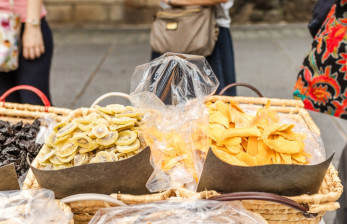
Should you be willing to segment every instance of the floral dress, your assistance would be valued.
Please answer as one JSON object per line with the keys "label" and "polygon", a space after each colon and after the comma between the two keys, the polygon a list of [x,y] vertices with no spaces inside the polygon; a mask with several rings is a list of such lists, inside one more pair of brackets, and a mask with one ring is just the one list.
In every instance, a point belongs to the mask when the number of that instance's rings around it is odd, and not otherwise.
{"label": "floral dress", "polygon": [[307,109],[328,114],[345,119],[347,119],[347,0],[337,0],[331,9],[321,28],[313,41],[311,50],[305,58],[297,79],[294,90],[294,98],[303,100],[304,104]]}

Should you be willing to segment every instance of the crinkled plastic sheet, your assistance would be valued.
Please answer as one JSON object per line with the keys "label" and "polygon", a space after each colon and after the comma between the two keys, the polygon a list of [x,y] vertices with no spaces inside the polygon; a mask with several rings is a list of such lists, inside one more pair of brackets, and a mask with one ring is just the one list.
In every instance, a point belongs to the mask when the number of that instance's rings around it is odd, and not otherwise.
{"label": "crinkled plastic sheet", "polygon": [[[304,140],[305,146],[304,150],[312,156],[311,158],[308,158],[309,162],[308,165],[314,165],[325,161],[326,157],[324,145],[320,135],[318,135],[311,130],[311,128],[300,115],[296,114],[292,114],[277,112],[279,116],[281,123],[294,124],[293,131],[304,134],[307,138]],[[248,114],[255,116],[257,111],[261,106],[258,105],[240,104],[240,107]]]}
{"label": "crinkled plastic sheet", "polygon": [[151,62],[137,67],[131,81],[131,101],[134,106],[144,111],[146,115],[142,127],[142,131],[144,138],[151,149],[151,163],[154,169],[153,173],[146,185],[149,191],[154,192],[181,187],[196,191],[209,145],[207,132],[208,128],[208,114],[204,105],[204,97],[215,93],[219,83],[210,66],[204,57],[199,56],[168,53]]}
{"label": "crinkled plastic sheet", "polygon": [[49,223],[60,224],[67,224],[72,218],[73,214],[64,212],[55,202],[54,192],[46,189],[38,189],[36,190],[10,191],[0,191],[0,223],[23,224],[45,224]]}
{"label": "crinkled plastic sheet", "polygon": [[146,204],[108,208],[102,209],[99,210],[89,224],[138,224],[142,223],[161,224],[175,224],[179,223],[190,224],[206,223],[213,224],[241,223],[254,224],[263,224],[267,222],[262,217],[243,208],[241,202],[236,201],[232,202],[221,202],[205,200],[192,200],[188,201],[165,201]]}
{"label": "crinkled plastic sheet", "polygon": [[167,105],[175,105],[187,102],[188,100],[196,98],[202,98],[215,92],[219,84],[218,80],[207,61],[203,56],[181,54],[167,53],[147,64],[136,67],[136,68],[131,81],[131,95],[141,94],[148,92],[152,92]]}

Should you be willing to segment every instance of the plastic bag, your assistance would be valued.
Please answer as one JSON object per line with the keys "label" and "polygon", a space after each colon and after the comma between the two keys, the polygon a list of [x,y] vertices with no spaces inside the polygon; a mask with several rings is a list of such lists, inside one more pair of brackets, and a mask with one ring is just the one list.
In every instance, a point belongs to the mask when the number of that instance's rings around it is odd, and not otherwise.
{"label": "plastic bag", "polygon": [[61,224],[67,224],[72,218],[73,214],[70,212],[65,212],[56,204],[54,195],[53,191],[45,189],[38,189],[36,190],[10,191],[0,191],[0,223],[27,224],[44,224],[48,223]]}
{"label": "plastic bag", "polygon": [[[131,95],[142,94],[146,92],[154,93],[159,99],[167,105],[175,105],[185,103],[191,99],[201,99],[210,94],[214,94],[219,84],[218,80],[207,61],[203,56],[181,54],[167,53],[149,63],[137,67],[133,75],[131,82]],[[132,98],[132,103],[136,105],[141,104],[141,102],[134,103],[135,98]],[[137,100],[141,101],[141,97],[137,97]]]}
{"label": "plastic bag", "polygon": [[218,86],[218,81],[204,57],[200,56],[184,55],[172,55],[172,53],[168,53],[150,63],[137,67],[132,80],[132,87],[131,100],[132,104],[145,112],[145,117],[141,129],[142,133],[147,145],[149,145],[151,150],[151,163],[154,169],[153,173],[146,185],[149,191],[154,192],[180,187],[184,187],[190,190],[196,191],[209,145],[208,138],[208,113],[203,103],[204,97],[214,93]]}
{"label": "plastic bag", "polygon": [[142,223],[161,224],[192,223],[210,223],[208,224],[233,223],[262,224],[267,222],[262,217],[243,208],[241,202],[236,201],[232,202],[221,202],[205,200],[173,201],[164,201],[146,204],[108,208],[100,209],[96,214],[89,224],[138,224]]}

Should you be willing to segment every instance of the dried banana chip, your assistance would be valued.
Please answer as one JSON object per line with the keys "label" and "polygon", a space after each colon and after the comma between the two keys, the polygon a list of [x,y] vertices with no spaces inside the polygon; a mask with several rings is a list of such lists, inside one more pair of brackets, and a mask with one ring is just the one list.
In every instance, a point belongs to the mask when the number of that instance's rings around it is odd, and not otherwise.
{"label": "dried banana chip", "polygon": [[100,124],[98,125],[93,127],[91,133],[97,137],[98,138],[102,138],[106,136],[109,132],[109,131],[106,125],[102,124]]}
{"label": "dried banana chip", "polygon": [[112,131],[116,131],[120,132],[124,130],[133,128],[135,124],[134,122],[130,122],[126,124],[113,124],[109,126],[110,130]]}
{"label": "dried banana chip", "polygon": [[101,151],[97,153],[95,157],[91,160],[91,163],[106,162],[111,162],[113,161],[112,157],[108,152],[104,151]]}
{"label": "dried banana chip", "polygon": [[134,123],[138,120],[137,119],[129,117],[116,117],[111,119],[111,123],[117,125],[122,125],[131,123],[136,124]]}
{"label": "dried banana chip", "polygon": [[77,127],[76,123],[74,122],[72,122],[65,125],[65,126],[60,129],[59,130],[56,134],[56,137],[59,138],[69,134],[73,132]]}
{"label": "dried banana chip", "polygon": [[53,164],[53,168],[54,170],[58,170],[72,167],[73,165],[70,163],[63,163],[65,164],[57,165]]}
{"label": "dried banana chip", "polygon": [[79,146],[83,148],[88,148],[86,149],[93,148],[94,150],[94,144],[92,139],[84,133],[78,133],[74,134],[71,140],[72,141],[74,142]]}
{"label": "dried banana chip", "polygon": [[80,153],[76,154],[73,160],[74,167],[75,166],[77,166],[82,165],[88,163],[89,158],[88,153]]}
{"label": "dried banana chip", "polygon": [[41,163],[41,164],[45,162],[51,158],[51,157],[55,155],[56,151],[54,150],[49,151],[51,152],[46,152],[43,156],[39,158],[39,163]]}
{"label": "dried banana chip", "polygon": [[102,113],[113,115],[113,111],[105,107],[101,107],[97,105],[96,104],[95,109],[96,109]]}
{"label": "dried banana chip", "polygon": [[78,145],[75,143],[67,140],[63,142],[56,146],[56,155],[58,155],[60,157],[66,157],[76,152]]}
{"label": "dried banana chip", "polygon": [[117,114],[125,112],[128,109],[124,106],[119,104],[110,104],[112,105],[108,105],[107,104],[106,109],[113,112],[113,114]]}
{"label": "dried banana chip", "polygon": [[124,146],[118,145],[117,144],[117,148],[118,152],[125,153],[126,153],[136,150],[140,148],[140,143],[139,139],[136,139],[132,144]]}
{"label": "dried banana chip", "polygon": [[110,146],[115,143],[118,137],[118,132],[116,131],[109,131],[107,135],[101,138],[96,139],[96,143],[101,145],[104,146]]}
{"label": "dried banana chip", "polygon": [[116,142],[116,145],[124,146],[132,144],[137,138],[137,134],[133,131],[125,130],[127,131],[124,131],[120,132],[118,138]]}
{"label": "dried banana chip", "polygon": [[55,155],[53,156],[49,159],[52,164],[57,165],[61,165],[65,163],[66,162],[63,162]]}
{"label": "dried banana chip", "polygon": [[72,161],[76,155],[77,153],[77,151],[74,152],[74,153],[66,157],[63,157],[57,156],[58,159],[64,163],[68,163]]}

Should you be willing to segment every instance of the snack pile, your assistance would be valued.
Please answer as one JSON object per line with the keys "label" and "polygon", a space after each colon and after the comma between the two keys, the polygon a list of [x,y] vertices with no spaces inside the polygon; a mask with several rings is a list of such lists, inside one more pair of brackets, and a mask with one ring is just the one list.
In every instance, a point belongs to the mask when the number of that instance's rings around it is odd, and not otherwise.
{"label": "snack pile", "polygon": [[39,151],[42,145],[35,143],[37,135],[40,129],[40,121],[36,120],[31,124],[25,124],[24,126],[22,121],[15,124],[10,124],[9,122],[1,121],[0,119],[0,167],[7,165],[14,162],[15,167],[18,177],[23,175],[26,173],[30,166],[28,162],[29,160],[31,161],[35,158]]}
{"label": "snack pile", "polygon": [[52,132],[42,148],[43,153],[39,155],[39,162],[42,169],[52,169],[56,170],[85,164],[88,163],[109,162],[122,160],[136,155],[141,149],[141,143],[139,139],[139,123],[142,119],[142,114],[136,111],[133,107],[116,104],[112,104],[105,107],[96,106],[95,109],[90,109],[87,114],[74,118],[70,122],[63,121],[55,126]]}
{"label": "snack pile", "polygon": [[219,100],[213,103],[208,101],[206,104],[210,115],[209,120],[209,130],[210,144],[213,151],[221,160],[232,165],[245,166],[250,166],[272,164],[307,164],[310,155],[304,151],[305,144],[304,143],[305,135],[293,132],[294,125],[281,123],[276,112],[270,109],[270,102],[263,108],[258,109],[256,116],[248,115],[233,101],[225,102]]}

